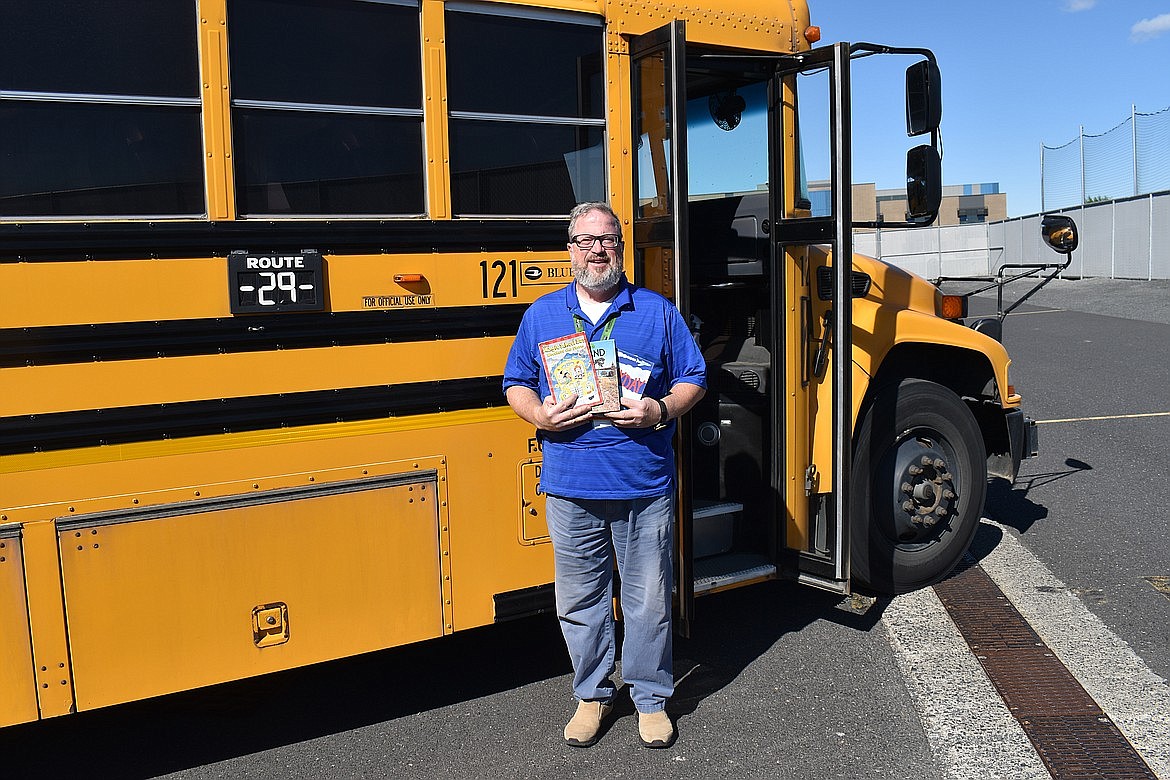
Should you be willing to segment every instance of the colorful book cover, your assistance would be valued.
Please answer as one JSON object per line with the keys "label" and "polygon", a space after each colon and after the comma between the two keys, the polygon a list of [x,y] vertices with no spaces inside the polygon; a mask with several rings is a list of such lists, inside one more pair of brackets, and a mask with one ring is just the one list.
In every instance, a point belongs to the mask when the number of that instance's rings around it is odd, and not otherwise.
{"label": "colorful book cover", "polygon": [[539,343],[539,347],[547,381],[554,399],[559,402],[576,394],[577,400],[573,406],[587,405],[592,407],[601,401],[596,374],[588,342],[584,334],[577,333]]}
{"label": "colorful book cover", "polygon": [[616,343],[613,339],[604,339],[590,342],[590,346],[597,376],[601,402],[592,409],[595,414],[618,411],[621,409],[620,397],[621,389]]}
{"label": "colorful book cover", "polygon": [[652,372],[653,364],[636,356],[618,350],[618,362],[620,374],[621,390],[621,395],[631,399],[641,399]]}

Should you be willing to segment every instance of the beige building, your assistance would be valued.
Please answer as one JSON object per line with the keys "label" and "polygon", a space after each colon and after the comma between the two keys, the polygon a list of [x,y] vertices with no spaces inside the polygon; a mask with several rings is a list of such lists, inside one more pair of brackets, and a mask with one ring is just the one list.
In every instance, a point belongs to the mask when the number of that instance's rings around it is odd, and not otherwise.
{"label": "beige building", "polygon": [[[937,224],[944,226],[998,221],[1007,219],[1006,194],[1000,192],[998,183],[984,183],[944,186]],[[874,183],[858,183],[853,185],[852,198],[853,218],[855,222],[900,222],[905,220],[907,203],[905,189],[891,189],[877,190]],[[814,213],[829,213],[829,195],[828,182],[809,182],[809,193]]]}

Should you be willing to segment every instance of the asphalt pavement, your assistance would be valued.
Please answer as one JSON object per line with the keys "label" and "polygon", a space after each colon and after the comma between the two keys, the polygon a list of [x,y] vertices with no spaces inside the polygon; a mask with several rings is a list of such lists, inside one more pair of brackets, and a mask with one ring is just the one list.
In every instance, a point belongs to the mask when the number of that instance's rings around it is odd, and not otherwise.
{"label": "asphalt pavement", "polygon": [[[600,743],[586,750],[563,746],[559,732],[573,708],[568,660],[554,618],[544,616],[478,629],[448,638],[265,677],[0,731],[0,777],[345,778],[809,778],[1037,778],[1048,776],[930,590],[872,603],[838,597],[788,583],[774,582],[698,599],[694,637],[675,643],[677,693],[671,705],[681,735],[672,749],[651,751],[639,747],[632,705],[624,698]],[[983,565],[1162,776],[1170,778],[1170,687],[1170,597],[1155,587],[1170,571],[1169,514],[1163,496],[1170,437],[1170,282],[1057,281],[1036,295],[1005,323],[1004,340],[1014,360],[1010,377],[1024,395],[1027,412],[1040,421],[1042,455],[1026,462],[1017,485],[993,484],[976,548]],[[1116,671],[1139,688],[1124,689]],[[976,307],[995,306],[986,296]]]}

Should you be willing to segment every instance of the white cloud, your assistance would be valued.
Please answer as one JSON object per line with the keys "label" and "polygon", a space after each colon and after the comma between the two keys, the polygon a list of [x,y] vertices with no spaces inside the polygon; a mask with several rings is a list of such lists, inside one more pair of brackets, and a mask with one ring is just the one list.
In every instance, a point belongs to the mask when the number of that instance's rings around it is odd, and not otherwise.
{"label": "white cloud", "polygon": [[1077,12],[1092,9],[1096,4],[1097,0],[1066,0],[1064,10],[1068,12]]}
{"label": "white cloud", "polygon": [[1170,31],[1170,13],[1166,13],[1152,18],[1142,20],[1133,25],[1131,29],[1131,40],[1135,42],[1141,42],[1150,40]]}

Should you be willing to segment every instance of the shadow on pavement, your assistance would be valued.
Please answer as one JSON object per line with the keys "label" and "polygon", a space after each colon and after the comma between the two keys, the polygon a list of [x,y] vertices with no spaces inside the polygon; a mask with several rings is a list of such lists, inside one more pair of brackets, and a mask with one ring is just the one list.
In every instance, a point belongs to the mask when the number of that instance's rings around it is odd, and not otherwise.
{"label": "shadow on pavement", "polygon": [[1068,457],[1064,462],[1068,468],[1061,471],[1027,475],[1021,474],[1014,485],[1003,479],[995,478],[989,483],[984,510],[984,515],[990,519],[1025,533],[1037,522],[1048,517],[1048,509],[1044,505],[1036,503],[1029,499],[1029,493],[1035,488],[1047,485],[1093,468],[1090,464]]}
{"label": "shadow on pavement", "polygon": [[[176,772],[392,720],[567,675],[571,671],[555,616],[546,615],[468,631],[446,638],[256,678],[0,730],[4,778],[87,776],[141,778]],[[669,709],[677,718],[689,715],[704,698],[722,689],[785,634],[798,632],[815,621],[828,620],[864,632],[875,626],[886,603],[879,600],[861,614],[840,597],[787,582],[770,582],[699,599],[693,636],[675,641],[677,690]],[[299,774],[296,768],[273,766],[272,776]],[[634,712],[627,694],[618,699],[618,711]]]}

